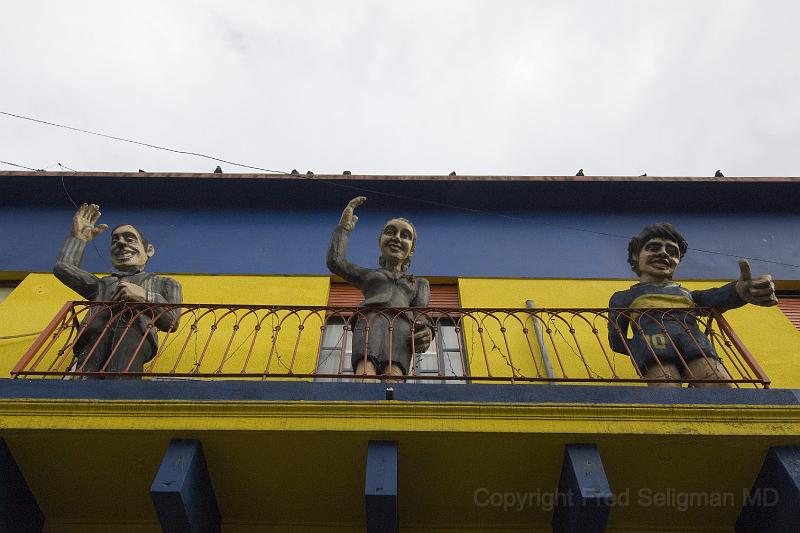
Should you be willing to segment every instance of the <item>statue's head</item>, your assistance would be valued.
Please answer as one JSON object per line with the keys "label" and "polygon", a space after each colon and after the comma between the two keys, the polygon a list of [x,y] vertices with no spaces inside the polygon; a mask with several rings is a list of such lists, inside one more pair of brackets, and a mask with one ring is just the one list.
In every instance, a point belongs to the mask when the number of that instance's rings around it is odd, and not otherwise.
{"label": "statue's head", "polygon": [[638,235],[630,240],[628,247],[628,261],[632,269],[640,278],[645,277],[657,280],[671,279],[678,265],[687,252],[688,244],[681,234],[671,223],[656,223],[645,227]]}
{"label": "statue's head", "polygon": [[415,249],[417,235],[415,229],[411,222],[404,218],[395,218],[388,221],[384,226],[379,237],[379,244],[381,252],[379,263],[382,268],[388,268],[393,264],[400,264],[400,272],[406,272],[410,265]]}
{"label": "statue's head", "polygon": [[112,266],[119,271],[129,271],[137,269],[143,269],[148,259],[154,255],[156,249],[147,240],[139,229],[132,225],[128,224],[117,225],[112,231],[110,253]]}

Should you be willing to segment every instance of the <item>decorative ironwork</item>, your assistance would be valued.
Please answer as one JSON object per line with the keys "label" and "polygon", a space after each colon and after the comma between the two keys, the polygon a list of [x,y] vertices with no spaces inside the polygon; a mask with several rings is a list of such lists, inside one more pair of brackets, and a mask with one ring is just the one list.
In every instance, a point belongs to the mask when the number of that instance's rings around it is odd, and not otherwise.
{"label": "decorative ironwork", "polygon": [[[116,302],[67,302],[11,371],[13,377],[70,379],[97,378],[304,380],[323,378],[333,379],[372,380],[378,376],[343,375],[347,341],[356,321],[385,317],[390,325],[401,319],[417,323],[432,323],[436,336],[431,348],[438,355],[443,343],[436,341],[446,326],[462,363],[457,372],[441,366],[442,357],[436,357],[437,372],[419,372],[413,357],[408,379],[416,381],[519,383],[540,382],[638,384],[648,381],[692,383],[725,382],[737,387],[769,387],[769,379],[722,315],[711,309],[634,309],[394,308],[271,306],[199,304],[123,304]],[[626,319],[635,334],[647,320],[651,331],[653,322],[658,323],[677,360],[685,364],[680,348],[668,334],[677,325],[693,340],[690,323],[699,325],[732,379],[697,379],[691,374],[679,379],[644,379],[629,357],[612,352],[608,341],[609,313]],[[133,359],[134,353],[121,353],[122,337],[136,334],[137,351],[160,316],[175,308],[180,309],[179,326],[175,331],[159,332],[158,350],[141,372],[108,372],[104,370],[115,356]],[[107,321],[99,335],[113,335],[112,350],[99,371],[89,373],[82,368],[101,340],[83,338],[95,316]],[[322,339],[333,324],[342,331],[337,345],[340,361],[337,372],[319,372]],[[610,334],[619,336],[630,355],[629,341],[618,326],[611,322]],[[148,327],[135,326],[142,316],[147,318]],[[89,347],[75,353],[76,342]],[[701,350],[701,358],[715,357]],[[654,358],[659,358],[648,344]]]}

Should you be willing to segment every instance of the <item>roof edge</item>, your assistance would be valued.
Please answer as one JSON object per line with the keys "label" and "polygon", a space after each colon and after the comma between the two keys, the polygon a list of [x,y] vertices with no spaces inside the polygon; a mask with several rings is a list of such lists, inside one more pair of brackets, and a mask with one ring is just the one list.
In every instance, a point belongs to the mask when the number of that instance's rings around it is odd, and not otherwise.
{"label": "roof edge", "polygon": [[100,172],[0,171],[0,177],[60,177],[64,176],[94,178],[174,179],[215,179],[286,180],[308,181],[313,180],[362,181],[441,181],[464,182],[494,182],[498,181],[521,182],[657,182],[708,183],[800,183],[800,176],[742,176],[724,177],[688,176],[549,176],[471,175],[352,175],[324,174],[304,175],[272,173],[219,173],[157,172]]}

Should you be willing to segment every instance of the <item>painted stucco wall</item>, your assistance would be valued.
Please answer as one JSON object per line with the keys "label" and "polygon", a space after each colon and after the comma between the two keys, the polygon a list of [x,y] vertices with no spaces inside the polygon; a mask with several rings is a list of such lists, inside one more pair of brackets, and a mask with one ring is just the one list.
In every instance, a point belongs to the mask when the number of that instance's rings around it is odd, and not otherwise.
{"label": "painted stucco wall", "polygon": [[[377,267],[377,238],[383,223],[398,214],[412,220],[420,235],[411,271],[424,276],[533,278],[624,279],[632,275],[626,259],[628,238],[649,223],[670,220],[683,232],[691,247],[681,266],[682,279],[721,279],[738,274],[737,257],[757,257],[789,264],[800,264],[800,245],[795,237],[800,231],[800,217],[777,214],[703,213],[662,212],[658,213],[614,213],[549,210],[530,212],[453,213],[400,205],[390,209],[373,207],[369,202],[358,210],[359,222],[351,237],[349,256],[355,264]],[[341,212],[334,200],[322,210],[296,209],[192,209],[103,206],[102,221],[111,226],[130,222],[140,227],[157,249],[149,267],[152,271],[203,274],[291,275],[328,275],[324,255]],[[69,230],[74,208],[0,209],[0,271],[49,272]],[[84,267],[92,272],[108,269],[109,233],[96,238],[97,251],[89,244],[84,255]],[[800,280],[800,268],[753,261],[753,271],[770,272],[779,280]],[[719,251],[730,256],[701,252],[693,248]]]}
{"label": "painted stucco wall", "polygon": [[[208,276],[176,275],[173,277],[182,284],[184,302],[191,303],[224,304],[294,305],[321,306],[327,304],[329,277],[295,276]],[[82,299],[54,278],[53,274],[29,274],[0,306],[0,338],[41,331],[51,321],[65,301]],[[0,376],[8,377],[10,371],[36,336],[0,339]],[[310,354],[315,354],[319,341],[319,325],[306,329],[297,352],[305,356],[297,362],[297,372],[303,371],[310,372],[314,362]],[[233,321],[225,320],[215,334],[208,348],[209,359],[203,365],[213,366],[214,357],[222,352],[231,335]],[[204,338],[188,348],[188,355],[182,359],[176,371],[188,372],[203,352]],[[180,343],[173,343],[158,362],[159,368],[172,369],[180,347]],[[278,353],[292,353],[296,336],[288,335],[278,343]],[[192,321],[188,316],[182,319],[181,328],[191,327]],[[242,363],[236,360],[227,363],[232,368],[233,363]],[[286,329],[290,330],[296,323],[290,323]],[[241,357],[245,352],[246,347],[237,354]]]}
{"label": "painted stucco wall", "polygon": [[[350,258],[365,267],[377,264],[377,239],[382,223],[397,215],[411,219],[418,229],[419,240],[412,271],[421,276],[580,279],[625,279],[631,276],[626,260],[627,240],[649,222],[672,221],[685,235],[691,248],[681,266],[681,279],[724,279],[738,275],[737,257],[752,257],[773,262],[753,262],[753,271],[770,272],[779,280],[800,281],[800,219],[796,209],[800,184],[768,182],[733,183],[668,181],[628,182],[519,181],[498,179],[453,181],[404,179],[342,180],[239,178],[233,175],[222,178],[132,176],[30,175],[0,174],[0,271],[49,272],[71,224],[75,209],[70,201],[99,203],[103,213],[100,221],[111,226],[128,222],[140,227],[157,248],[149,269],[158,272],[204,274],[293,275],[328,275],[324,252],[344,205],[354,196],[364,194],[368,201],[358,209],[359,222],[351,241]],[[85,258],[86,270],[101,271],[108,268],[109,234],[97,238],[98,253],[89,245]]]}
{"label": "painted stucco wall", "polygon": [[[607,307],[610,295],[617,291],[629,288],[636,281],[598,280],[541,280],[519,279],[514,280],[462,278],[458,281],[462,307],[524,307],[526,300],[531,299],[538,308]],[[772,386],[779,388],[800,388],[800,333],[777,307],[767,308],[748,305],[725,313],[725,317],[772,381]],[[580,359],[566,346],[562,358],[570,375],[587,375]],[[627,356],[615,355],[615,367],[621,377],[632,377],[636,375]],[[706,289],[721,285],[726,281],[682,282],[689,290]],[[518,338],[511,349],[526,354],[525,346]],[[598,371],[605,364],[596,350],[594,362]],[[589,343],[589,331],[585,328],[578,333],[584,335],[579,341]],[[474,343],[470,335],[475,335],[467,328],[468,345]],[[607,333],[604,328],[599,334],[604,341]],[[496,326],[494,332],[495,337],[501,338]]]}

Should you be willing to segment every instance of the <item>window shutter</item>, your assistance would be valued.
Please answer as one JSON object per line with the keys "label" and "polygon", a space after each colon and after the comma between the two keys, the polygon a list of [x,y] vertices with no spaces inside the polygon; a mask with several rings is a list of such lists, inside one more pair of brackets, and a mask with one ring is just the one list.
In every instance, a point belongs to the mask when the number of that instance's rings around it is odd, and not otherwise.
{"label": "window shutter", "polygon": [[800,295],[793,295],[789,296],[783,295],[778,295],[778,303],[779,307],[793,325],[800,331]]}
{"label": "window shutter", "polygon": [[357,306],[363,299],[361,292],[356,288],[348,284],[342,283],[331,283],[329,295],[328,306],[333,307],[348,307]]}
{"label": "window shutter", "polygon": [[[347,307],[356,306],[363,301],[363,297],[361,293],[357,288],[345,283],[332,283],[330,289],[328,305],[332,307]],[[458,308],[459,304],[458,289],[457,285],[431,285],[431,296],[429,307],[452,308]]]}

